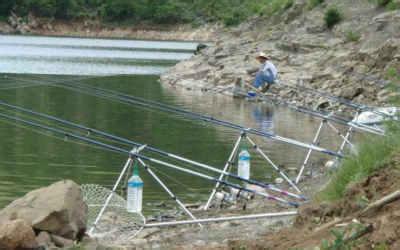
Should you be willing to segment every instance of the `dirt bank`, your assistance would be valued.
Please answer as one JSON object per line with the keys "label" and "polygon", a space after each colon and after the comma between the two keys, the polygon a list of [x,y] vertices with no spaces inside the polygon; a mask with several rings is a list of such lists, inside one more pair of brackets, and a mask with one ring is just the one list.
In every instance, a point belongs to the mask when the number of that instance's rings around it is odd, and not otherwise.
{"label": "dirt bank", "polygon": [[[400,10],[388,11],[376,7],[376,5],[367,1],[352,1],[340,0],[328,1],[311,10],[307,6],[308,1],[302,0],[296,0],[291,8],[274,16],[265,18],[256,18],[220,34],[216,42],[200,54],[187,61],[183,61],[161,77],[162,81],[167,84],[192,88],[211,89],[224,85],[226,94],[232,94],[233,83],[239,78],[251,82],[258,65],[254,57],[259,51],[263,51],[270,55],[274,63],[278,66],[280,73],[279,79],[282,83],[291,84],[303,83],[307,86],[362,103],[385,105],[392,94],[384,88],[388,83],[385,78],[386,73],[389,69],[400,70]],[[325,99],[309,95],[304,91],[294,90],[278,84],[271,90],[280,98],[314,108],[318,106],[329,106],[335,108],[334,103],[327,103]],[[325,27],[324,14],[330,6],[336,6],[343,16],[343,20],[331,30]]]}
{"label": "dirt bank", "polygon": [[274,234],[266,235],[253,242],[243,241],[231,241],[229,245],[231,248],[240,247],[251,249],[315,249],[316,246],[325,247],[329,246],[334,248],[322,248],[325,249],[400,249],[400,204],[399,197],[391,201],[378,206],[374,209],[369,209],[370,205],[388,195],[399,191],[400,185],[399,179],[400,175],[400,154],[397,153],[384,169],[370,176],[364,180],[348,188],[344,197],[339,201],[332,203],[315,203],[305,206],[300,210],[300,214],[296,219],[293,228],[286,229]]}
{"label": "dirt bank", "polygon": [[42,18],[37,18],[30,14],[27,18],[23,18],[11,15],[6,22],[0,22],[0,34],[13,34],[36,35],[59,36],[97,37],[106,38],[124,38],[137,39],[160,40],[176,40],[199,41],[211,41],[215,39],[215,34],[220,28],[220,26],[212,24],[199,27],[194,27],[190,25],[143,25],[145,24],[130,25],[126,24],[122,25],[104,23],[98,20],[84,20],[64,21]]}

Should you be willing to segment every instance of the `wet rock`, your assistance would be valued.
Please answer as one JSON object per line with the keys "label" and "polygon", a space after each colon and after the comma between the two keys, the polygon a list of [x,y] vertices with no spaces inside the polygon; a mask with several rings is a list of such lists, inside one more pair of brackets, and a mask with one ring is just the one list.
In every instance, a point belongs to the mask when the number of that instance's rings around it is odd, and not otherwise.
{"label": "wet rock", "polygon": [[35,230],[44,231],[70,239],[77,239],[83,234],[86,228],[87,212],[87,207],[82,198],[80,187],[72,181],[68,180],[64,180],[43,188],[32,191],[21,198],[16,200],[10,204],[0,212],[0,222],[13,219],[20,219],[24,220],[32,226]]}
{"label": "wet rock", "polygon": [[360,87],[356,87],[350,86],[352,87],[346,87],[341,89],[339,96],[344,98],[347,99],[351,100],[363,93],[364,89],[365,88]]}
{"label": "wet rock", "polygon": [[320,101],[315,105],[314,109],[317,110],[322,110],[328,108],[330,106],[330,102],[325,100],[321,100],[323,101]]}
{"label": "wet rock", "polygon": [[0,225],[0,249],[10,250],[25,249],[35,249],[39,246],[35,238],[35,234],[32,228],[28,223],[20,219],[10,221],[3,221]]}

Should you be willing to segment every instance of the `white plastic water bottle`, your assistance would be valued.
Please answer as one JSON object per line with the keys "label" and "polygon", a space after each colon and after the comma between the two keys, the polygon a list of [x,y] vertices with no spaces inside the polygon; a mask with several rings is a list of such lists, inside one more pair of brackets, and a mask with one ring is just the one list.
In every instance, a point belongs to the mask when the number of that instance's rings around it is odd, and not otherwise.
{"label": "white plastic water bottle", "polygon": [[242,149],[239,154],[238,159],[238,176],[244,179],[249,179],[250,177],[250,156],[249,152],[245,149]]}
{"label": "white plastic water bottle", "polygon": [[142,210],[143,188],[143,182],[139,176],[138,171],[138,167],[135,163],[133,174],[132,177],[128,180],[127,195],[127,211],[133,213],[140,213]]}

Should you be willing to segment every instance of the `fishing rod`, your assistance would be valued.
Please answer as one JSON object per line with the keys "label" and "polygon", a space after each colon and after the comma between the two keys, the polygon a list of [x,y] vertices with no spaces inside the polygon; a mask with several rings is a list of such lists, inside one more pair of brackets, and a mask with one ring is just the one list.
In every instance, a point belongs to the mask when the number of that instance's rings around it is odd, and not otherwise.
{"label": "fishing rod", "polygon": [[[204,115],[189,111],[174,107],[169,105],[132,96],[123,94],[115,91],[107,90],[89,86],[85,86],[80,84],[61,83],[55,85],[57,86],[66,87],[71,90],[95,96],[118,101],[130,105],[135,104],[147,108],[178,114],[194,120],[199,120],[233,129],[250,134],[252,134],[278,141],[283,142],[300,147],[314,150],[318,152],[342,158],[344,156],[337,153],[321,147],[302,142],[289,138],[284,137],[271,133],[265,132],[252,128],[247,128],[243,126],[209,116]],[[119,94],[112,93],[114,92]]]}
{"label": "fishing rod", "polygon": [[393,120],[394,118],[393,116],[384,112],[382,112],[373,107],[363,104],[356,103],[344,98],[335,96],[331,94],[324,92],[302,85],[297,84],[295,85],[280,82],[277,84],[284,86],[296,89],[303,90],[307,91],[316,95],[327,98],[333,101],[344,105],[354,109],[358,111],[358,112],[367,111],[377,114],[381,116],[387,117]]}
{"label": "fishing rod", "polygon": [[262,131],[252,128],[248,128],[231,122],[225,121],[212,117],[178,108],[173,106],[125,94],[115,91],[100,88],[82,84],[76,84],[64,82],[62,83],[49,83],[49,85],[59,87],[86,94],[118,102],[129,105],[138,105],[146,108],[159,110],[164,112],[168,112],[178,114],[194,120],[199,120],[233,129],[271,139],[277,141],[283,142],[300,147],[308,149],[312,149],[318,152],[341,158],[344,156],[342,155],[324,148],[307,143],[304,143],[293,139]]}
{"label": "fishing rod", "polygon": [[219,169],[215,167],[179,156],[147,145],[143,144],[124,138],[107,133],[93,128],[88,127],[59,118],[24,108],[9,104],[1,100],[0,101],[0,106],[6,107],[15,110],[28,114],[36,116],[68,126],[72,128],[79,129],[88,132],[88,134],[95,134],[111,140],[111,141],[123,143],[127,145],[138,147],[147,146],[143,149],[145,150],[156,153],[162,156],[169,157],[173,159],[177,160],[194,165],[201,168],[231,177],[244,182],[265,188],[281,194],[302,200],[307,200],[307,198],[301,195],[295,194],[278,188],[274,185],[240,177],[240,176]]}
{"label": "fishing rod", "polygon": [[[380,129],[362,124],[354,122],[352,120],[341,117],[336,115],[332,113],[328,113],[314,110],[301,106],[297,106],[283,100],[278,100],[268,95],[268,96],[264,93],[250,84],[246,83],[244,84],[260,94],[264,100],[271,101],[269,102],[275,103],[272,101],[278,102],[295,111],[313,116],[327,121],[331,121],[337,124],[343,125],[349,127],[353,127],[360,131],[367,132],[379,135],[384,135],[384,131]],[[342,137],[344,135],[338,134]]]}
{"label": "fishing rod", "polygon": [[21,123],[35,128],[44,130],[52,133],[58,135],[76,140],[85,142],[89,144],[97,146],[101,148],[113,151],[117,153],[123,154],[140,159],[177,170],[188,174],[206,179],[210,181],[217,182],[229,187],[239,190],[240,192],[244,191],[250,193],[261,196],[267,199],[285,204],[294,207],[298,207],[300,204],[296,202],[286,200],[279,197],[274,196],[267,193],[261,192],[244,187],[237,184],[232,183],[225,180],[220,180],[211,176],[201,173],[197,172],[160,160],[137,153],[112,145],[92,139],[56,128],[45,125],[39,123],[14,116],[11,116],[4,113],[0,112],[0,118],[12,121],[16,123]]}

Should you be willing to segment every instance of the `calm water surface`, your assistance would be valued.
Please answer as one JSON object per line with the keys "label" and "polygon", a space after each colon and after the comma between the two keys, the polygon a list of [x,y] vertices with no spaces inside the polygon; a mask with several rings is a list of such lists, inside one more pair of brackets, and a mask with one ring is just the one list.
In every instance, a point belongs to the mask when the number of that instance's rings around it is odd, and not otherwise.
{"label": "calm water surface", "polygon": [[[318,121],[303,114],[296,113],[287,109],[237,100],[228,97],[211,95],[163,86],[158,81],[158,74],[166,70],[178,61],[189,57],[195,47],[193,43],[91,39],[0,36],[0,96],[1,100],[78,123],[124,137],[221,168],[224,164],[238,135],[238,132],[173,115],[114,102],[60,88],[36,84],[54,81],[81,82],[119,91],[210,115],[306,142],[310,142],[318,126]],[[68,178],[80,183],[94,183],[111,187],[126,160],[125,156],[102,150],[97,148],[36,131],[30,128],[8,123],[0,119],[0,207],[31,190],[59,180]],[[156,173],[185,202],[205,201],[214,184],[161,166],[153,166]],[[281,143],[254,137],[270,157],[280,165],[291,168],[299,167],[307,150]],[[161,188],[145,172],[140,172],[145,184],[144,197],[146,214],[156,209],[154,204],[170,200]],[[273,181],[274,175],[265,163],[252,152],[253,175],[257,180]],[[337,139],[333,133],[326,133],[321,145],[333,150],[337,149]],[[315,153],[314,161],[319,162],[321,155]],[[0,112],[10,112],[1,107]]]}

